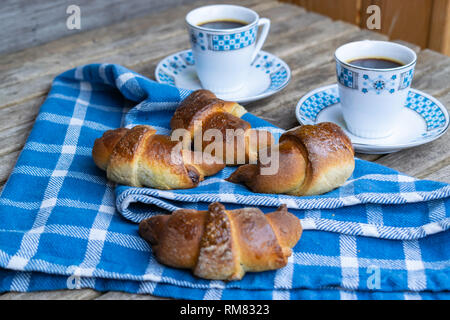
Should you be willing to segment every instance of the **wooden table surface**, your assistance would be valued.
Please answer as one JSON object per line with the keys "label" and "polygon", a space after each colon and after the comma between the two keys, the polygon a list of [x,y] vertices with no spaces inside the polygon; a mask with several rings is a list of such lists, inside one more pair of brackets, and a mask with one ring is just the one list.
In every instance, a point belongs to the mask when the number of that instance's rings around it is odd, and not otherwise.
{"label": "wooden table surface", "polygon": [[[55,75],[79,65],[96,62],[109,62],[123,65],[153,79],[155,66],[161,59],[169,54],[189,48],[189,42],[184,23],[184,16],[190,9],[209,2],[200,1],[190,5],[173,8],[162,13],[147,16],[75,35],[15,53],[0,56],[0,188],[4,185],[27,138],[39,109],[45,98]],[[278,56],[288,63],[292,71],[292,80],[288,87],[274,96],[246,105],[249,111],[284,129],[289,129],[298,125],[294,111],[297,102],[307,92],[323,85],[335,83],[335,66],[333,54],[337,47],[348,42],[365,39],[387,40],[385,36],[313,13],[306,12],[303,8],[270,0],[232,0],[227,2],[247,6],[257,11],[261,16],[272,19],[272,28],[263,49]],[[387,155],[357,155],[358,157],[385,165],[415,177],[450,182],[450,132],[436,141],[419,147]],[[438,98],[449,108],[450,104],[450,57],[428,50],[421,51],[417,46],[406,44],[418,53],[419,58],[413,87],[424,91]],[[88,289],[44,292],[0,294],[0,299],[159,299],[149,295],[138,295],[115,292],[103,293]]]}

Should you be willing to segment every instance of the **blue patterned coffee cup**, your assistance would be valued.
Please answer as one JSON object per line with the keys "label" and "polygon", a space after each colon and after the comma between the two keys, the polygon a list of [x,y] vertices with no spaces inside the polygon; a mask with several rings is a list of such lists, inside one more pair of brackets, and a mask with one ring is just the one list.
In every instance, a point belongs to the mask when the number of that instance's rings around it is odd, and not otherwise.
{"label": "blue patterned coffee cup", "polygon": [[[335,55],[338,86],[343,115],[348,129],[353,134],[365,138],[383,138],[389,136],[393,133],[406,101],[414,74],[417,56],[414,51],[402,45],[390,42],[365,40],[346,44],[337,49]],[[401,66],[389,69],[382,69],[368,68],[354,65],[350,62],[359,59],[368,59],[371,58],[379,58],[397,61]]]}
{"label": "blue patterned coffee cup", "polygon": [[[225,93],[237,91],[242,88],[247,80],[251,65],[264,43],[270,29],[270,19],[260,18],[255,11],[241,6],[231,5],[211,5],[195,9],[187,14],[186,19],[196,70],[203,87],[217,93]],[[207,22],[216,21],[229,20],[239,21],[243,23],[242,27],[231,29],[210,29],[201,25]],[[258,29],[261,25],[262,29],[261,33],[258,37]]]}

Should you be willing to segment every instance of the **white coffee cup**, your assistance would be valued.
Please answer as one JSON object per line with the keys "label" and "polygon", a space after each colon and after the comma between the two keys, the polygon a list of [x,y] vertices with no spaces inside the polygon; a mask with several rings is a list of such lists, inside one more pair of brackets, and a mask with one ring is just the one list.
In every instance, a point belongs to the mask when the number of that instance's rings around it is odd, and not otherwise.
{"label": "white coffee cup", "polygon": [[[210,5],[195,9],[188,13],[186,17],[197,74],[203,87],[216,93],[225,93],[237,91],[243,87],[248,77],[251,65],[266,40],[270,26],[270,19],[260,18],[255,11],[241,6],[231,5]],[[208,22],[225,20],[239,21],[247,24],[242,27],[231,29],[215,29],[203,27],[200,25]],[[256,40],[259,26],[263,26],[258,41]]]}
{"label": "white coffee cup", "polygon": [[[339,93],[344,119],[348,129],[353,134],[365,138],[383,138],[391,135],[394,131],[395,127],[404,107],[414,73],[417,57],[414,51],[402,45],[390,42],[365,40],[346,44],[337,49],[335,54]],[[385,69],[368,68],[352,65],[351,61],[370,58],[379,58],[392,60],[401,63],[400,67]]]}

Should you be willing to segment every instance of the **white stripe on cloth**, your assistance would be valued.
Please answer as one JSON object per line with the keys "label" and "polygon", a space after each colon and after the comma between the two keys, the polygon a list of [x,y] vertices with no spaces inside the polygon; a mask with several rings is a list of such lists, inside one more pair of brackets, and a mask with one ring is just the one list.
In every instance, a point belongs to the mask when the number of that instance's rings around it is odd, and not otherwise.
{"label": "white stripe on cloth", "polygon": [[141,282],[139,286],[138,293],[143,293],[152,294],[156,288],[158,283],[161,282],[163,271],[164,273],[164,268],[161,264],[157,262],[153,254],[150,254],[149,261],[145,272],[144,277],[148,277],[152,279],[152,281],[145,281]]}
{"label": "white stripe on cloth", "polygon": [[87,156],[91,156],[92,148],[86,147],[75,146],[69,145],[71,146],[64,146],[60,145],[43,143],[33,142],[27,142],[24,147],[24,149],[38,152],[49,153],[74,153],[73,150],[76,150],[77,155]]}
{"label": "white stripe on cloth", "polygon": [[[277,270],[274,281],[274,289],[276,289],[273,293],[273,299],[278,300],[290,300],[290,293],[289,289],[293,289],[292,288],[292,284],[294,275],[294,256],[292,255],[288,258],[288,262],[286,266],[282,268]],[[278,289],[287,289],[289,290],[277,290]]]}
{"label": "white stripe on cloth", "polygon": [[[82,125],[91,129],[103,132],[108,130],[117,129],[113,127],[104,125],[100,123],[92,121],[86,121],[77,117],[71,117],[63,116],[51,113],[41,112],[35,121],[46,121],[58,124],[81,127]],[[72,145],[69,140],[68,145]]]}
{"label": "white stripe on cloth", "polygon": [[[80,106],[85,106],[86,108],[90,108],[97,109],[102,111],[111,112],[117,112],[119,113],[123,111],[123,108],[121,107],[102,105],[88,102],[83,100],[79,100]],[[47,100],[50,99],[57,99],[75,102],[77,101],[77,99],[71,96],[67,96],[63,94],[62,94],[53,93],[48,95]],[[61,86],[65,86],[68,84],[61,84]]]}
{"label": "white stripe on cloth", "polygon": [[352,236],[341,235],[339,236],[340,256],[340,261],[342,273],[342,286],[347,289],[351,289],[356,290],[359,285],[359,265],[357,255],[356,238]]}
{"label": "white stripe on cloth", "polygon": [[[41,230],[41,232],[25,233],[23,237],[18,251],[12,256],[7,265],[8,269],[24,270],[29,260],[36,254],[39,244],[40,236],[55,205],[64,180],[65,176],[58,175],[56,176],[51,176],[44,194],[44,199],[36,216],[32,229]],[[72,124],[72,121],[70,121],[64,140],[64,144],[72,145],[76,145],[78,140],[81,129],[80,123]],[[68,171],[74,158],[74,154],[61,154],[54,169],[56,171]],[[91,92],[91,84],[82,81],[78,98],[85,100],[90,100]],[[79,104],[75,102],[74,110],[72,116],[73,119],[77,119],[82,125],[86,112],[86,108],[80,108]],[[77,68],[74,73],[79,76],[82,72],[81,68]]]}
{"label": "white stripe on cloth", "polygon": [[203,300],[219,300],[222,298],[222,294],[225,287],[224,283],[221,281],[210,281],[210,288],[207,290],[206,291],[204,295]]}
{"label": "white stripe on cloth", "polygon": [[419,242],[416,240],[411,240],[409,241],[403,241],[403,247],[405,258],[405,263],[407,272],[408,284],[408,288],[412,291],[418,291],[425,290],[427,281],[424,269],[426,268],[422,260],[422,256]]}
{"label": "white stripe on cloth", "polygon": [[[76,268],[92,270],[92,274],[96,270],[101,261],[103,248],[107,238],[108,231],[114,212],[104,212],[99,210],[90,229],[84,259],[78,267]],[[109,181],[106,185],[105,191],[101,202],[103,206],[109,207],[114,205],[114,199],[113,184]]]}

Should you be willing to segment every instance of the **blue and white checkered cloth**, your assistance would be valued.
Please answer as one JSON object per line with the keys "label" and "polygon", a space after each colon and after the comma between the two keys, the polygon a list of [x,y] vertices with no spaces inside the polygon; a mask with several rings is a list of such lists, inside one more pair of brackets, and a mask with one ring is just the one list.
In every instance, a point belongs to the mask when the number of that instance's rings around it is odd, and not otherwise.
{"label": "blue and white checkered cloth", "polygon": [[[121,66],[108,64],[93,64],[70,70],[55,78],[50,92],[40,111],[33,129],[0,198],[0,291],[24,291],[84,288],[145,293],[168,297],[200,299],[369,299],[450,298],[450,197],[450,186],[442,183],[418,180],[379,165],[357,159],[355,173],[344,186],[325,195],[312,197],[254,194],[244,187],[223,181],[235,168],[228,168],[204,181],[196,189],[166,191],[113,185],[105,179],[105,173],[95,166],[91,157],[93,143],[105,130],[138,124],[150,124],[163,134],[169,134],[169,122],[175,108],[190,92],[154,82]],[[205,209],[211,201],[221,201],[229,209],[247,206],[257,206],[267,213],[284,202],[301,219],[305,230],[286,267],[275,271],[247,274],[243,280],[231,282],[211,281],[196,278],[188,271],[165,267],[155,260],[147,243],[137,235],[137,222],[154,214],[166,213],[179,208]],[[279,138],[281,130],[250,114],[243,117],[256,128],[266,128]]]}

